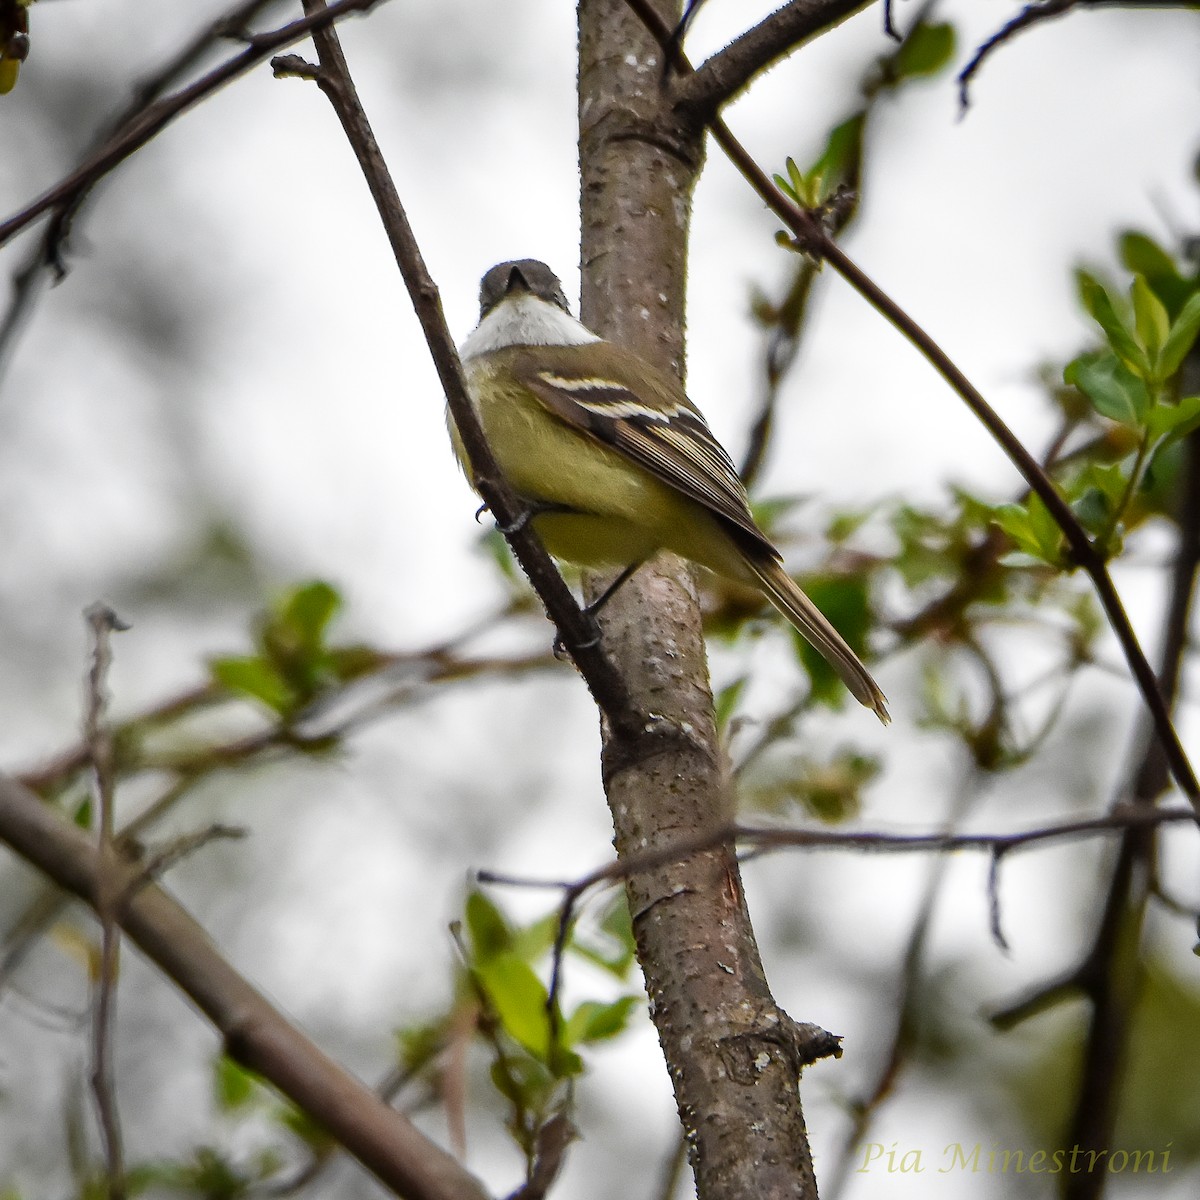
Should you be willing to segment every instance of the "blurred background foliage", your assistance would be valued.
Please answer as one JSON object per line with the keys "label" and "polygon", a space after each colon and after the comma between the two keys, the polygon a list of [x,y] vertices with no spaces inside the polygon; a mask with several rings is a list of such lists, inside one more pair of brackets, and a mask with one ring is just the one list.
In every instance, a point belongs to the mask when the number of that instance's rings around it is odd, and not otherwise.
{"label": "blurred background foliage", "polygon": [[[571,930],[555,1005],[547,1009],[558,893],[462,884],[477,866],[540,879],[580,877],[612,852],[597,776],[594,716],[499,537],[469,525],[470,502],[444,450],[440,401],[359,181],[319,99],[262,71],[216,97],[103,184],[78,221],[62,286],[43,280],[0,356],[0,610],[4,763],[77,822],[93,816],[78,730],[85,648],[78,611],[102,594],[134,628],[117,639],[113,683],[123,836],[146,854],[219,821],[249,835],[187,856],[167,879],[228,954],[343,1059],[457,1149],[498,1193],[521,1177],[548,1122],[565,1110],[582,1133],[560,1188],[591,1196],[686,1195],[671,1103],[632,958],[628,914],[610,889],[587,901]],[[828,667],[740,589],[702,579],[719,713],[746,820],[907,829],[1012,829],[1103,812],[1136,767],[1138,703],[1110,634],[1048,515],[969,429],[870,314],[838,324],[838,283],[772,240],[772,223],[714,162],[697,199],[692,389],[754,484],[756,512],[823,609],[878,666],[899,720],[886,735],[857,721]],[[1148,648],[1160,644],[1167,582],[1190,515],[1180,507],[1200,398],[1191,352],[1200,320],[1188,107],[1198,33],[1192,13],[1116,13],[1031,32],[985,66],[953,147],[954,74],[1004,15],[952,3],[899,16],[908,36],[894,47],[868,11],[773,73],[731,116],[757,128],[786,186],[900,296],[936,305],[929,323],[1006,410],[1106,555]],[[1076,1103],[1087,1003],[1067,987],[1022,1021],[987,1020],[1075,967],[1091,942],[1111,875],[1112,845],[1091,842],[1009,856],[999,876],[1005,950],[990,941],[985,861],[778,853],[747,866],[751,905],[777,995],[791,1014],[846,1035],[846,1057],[806,1072],[805,1103],[825,1196],[959,1195],[963,1176],[858,1170],[871,1143],[938,1156],[948,1144],[1032,1151],[1060,1146]],[[501,257],[574,253],[571,12],[531,0],[505,11],[504,56],[477,5],[400,2],[343,29],[352,64],[457,326],[467,329],[478,270]],[[117,1077],[136,1195],[203,1197],[380,1195],[308,1121],[219,1055],[215,1037],[131,954],[120,979]],[[17,862],[5,860],[0,905],[0,1197],[106,1195],[86,1088],[86,999],[97,934],[90,920]],[[68,169],[130,90],[221,7],[44,0],[19,77],[0,44],[0,198],[9,213]],[[1195,1194],[1199,990],[1191,946],[1197,853],[1185,831],[1165,837],[1137,948],[1140,984],[1114,1146],[1171,1153],[1157,1194]],[[1060,1179],[986,1170],[970,1179],[977,1196],[1052,1196]],[[964,161],[1003,160],[975,192],[921,152],[933,144]],[[751,17],[708,4],[689,36],[716,46]],[[1121,69],[1143,84],[1127,124],[1099,103]],[[1056,82],[1000,125],[987,122],[1032,75]],[[5,249],[10,274],[30,254],[34,233]],[[1059,295],[1053,336],[1030,333],[1042,312]],[[1146,1180],[1114,1173],[1109,1194],[1133,1195]],[[1009,197],[1024,171],[1039,187]]]}

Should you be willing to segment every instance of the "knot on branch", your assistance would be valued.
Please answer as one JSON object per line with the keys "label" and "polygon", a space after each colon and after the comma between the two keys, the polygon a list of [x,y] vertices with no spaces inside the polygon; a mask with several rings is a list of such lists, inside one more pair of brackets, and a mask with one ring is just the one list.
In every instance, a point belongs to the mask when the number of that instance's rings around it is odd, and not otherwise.
{"label": "knot on branch", "polygon": [[604,746],[602,757],[602,775],[605,786],[627,769],[641,766],[654,757],[669,754],[700,755],[711,767],[717,765],[713,760],[713,749],[696,731],[660,715],[631,712],[623,715],[620,723],[605,718],[603,722]]}
{"label": "knot on branch", "polygon": [[795,1022],[780,1009],[763,1012],[758,1024],[754,1029],[724,1037],[717,1043],[722,1061],[731,1079],[740,1084],[752,1086],[775,1064],[782,1064],[798,1080],[801,1069],[824,1057],[841,1057],[841,1038],[815,1025]]}
{"label": "knot on branch", "polygon": [[689,173],[696,173],[702,165],[704,153],[704,125],[687,121],[684,115],[665,105],[649,113],[642,113],[615,101],[582,128],[580,140],[580,156],[582,161],[594,160],[593,156],[602,153],[605,146],[615,143],[633,141],[655,147],[680,162]]}

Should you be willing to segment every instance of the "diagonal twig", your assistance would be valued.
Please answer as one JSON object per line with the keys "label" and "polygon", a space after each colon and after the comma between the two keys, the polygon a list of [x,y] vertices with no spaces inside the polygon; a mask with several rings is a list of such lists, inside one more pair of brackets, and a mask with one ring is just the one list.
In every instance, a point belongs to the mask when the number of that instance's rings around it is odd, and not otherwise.
{"label": "diagonal twig", "polygon": [[[11,359],[16,339],[27,324],[47,281],[52,277],[58,282],[65,274],[68,243],[79,213],[91,190],[89,185],[57,208],[23,264],[14,272],[9,306],[0,322],[0,377]],[[171,86],[199,63],[213,46],[223,39],[243,35],[248,24],[264,9],[281,0],[240,0],[234,6],[199,31],[174,55],[134,88],[130,102],[108,123],[93,143],[88,156],[98,151],[125,126],[135,120]]]}
{"label": "diagonal twig", "polygon": [[[1038,0],[1029,4],[980,45],[958,77],[960,109],[964,113],[969,106],[969,87],[983,64],[997,50],[1014,39],[1016,35],[1031,27],[1062,16],[1074,8],[1149,7],[1138,0]],[[1152,0],[1155,8],[1181,7],[1195,8],[1194,0]]]}
{"label": "diagonal twig", "polygon": [[106,718],[108,701],[107,678],[112,661],[111,634],[128,628],[107,605],[95,603],[84,613],[90,630],[92,652],[86,692],[85,737],[94,778],[95,822],[98,834],[98,864],[97,911],[101,927],[101,955],[92,980],[92,1028],[90,1080],[106,1163],[107,1193],[111,1200],[124,1200],[127,1193],[123,1146],[112,1057],[113,1018],[120,948],[120,930],[118,919],[120,878],[115,837],[114,788],[115,771],[112,741]]}
{"label": "diagonal twig", "polygon": [[575,880],[527,878],[489,870],[477,871],[478,882],[498,885],[562,891],[549,994],[552,1003],[560,987],[561,964],[571,923],[580,898],[597,886],[618,881],[732,842],[757,855],[790,849],[841,850],[886,853],[951,853],[961,851],[985,851],[994,857],[1045,844],[1193,821],[1196,815],[1190,808],[1157,808],[1121,806],[1100,817],[1064,821],[1010,833],[960,833],[898,834],[880,831],[841,831],[824,828],[800,829],[757,827],[731,823],[676,839],[673,843],[627,856],[601,866]]}
{"label": "diagonal twig", "polygon": [[[559,630],[560,636],[610,727],[621,730],[631,744],[641,746],[687,736],[683,731],[673,730],[634,711],[626,683],[601,648],[593,623],[581,610],[528,523],[493,458],[469,398],[461,365],[442,310],[439,293],[426,267],[408,218],[345,66],[335,37],[327,23],[315,38],[322,61],[318,68],[293,55],[275,60],[276,73],[314,79],[330,101],[364,173],[422,329],[471,466],[474,484],[500,525],[516,557]],[[311,16],[324,7],[315,0],[304,0]]]}
{"label": "diagonal twig", "polygon": [[[797,249],[828,262],[849,285],[906,338],[954,390],[1000,446],[1063,531],[1073,562],[1088,574],[1151,717],[1173,778],[1200,816],[1200,783],[1180,740],[1156,676],[1138,640],[1102,556],[1043,468],[942,347],[830,238],[817,219],[781,192],[719,117],[708,120],[708,127],[719,145],[755,191],[795,236]],[[670,31],[647,0],[626,0],[663,47],[669,46]],[[677,53],[676,66],[684,74],[692,69],[685,57]]]}
{"label": "diagonal twig", "polygon": [[70,173],[32,202],[0,224],[0,246],[47,211],[72,201],[148,142],[169,124],[225,85],[267,59],[277,51],[351,14],[365,12],[385,0],[336,0],[329,7],[316,14],[308,15],[270,32],[250,35],[246,49],[191,84],[159,100],[142,110],[138,116]]}
{"label": "diagonal twig", "polygon": [[[791,0],[706,60],[693,72],[676,80],[673,100],[695,119],[704,123],[753,82],[756,77],[811,38],[833,27],[869,4],[871,0]],[[671,32],[669,43],[663,47],[669,56],[680,52],[681,39],[678,30]]]}
{"label": "diagonal twig", "polygon": [[[200,1009],[224,1038],[226,1052],[239,1063],[264,1077],[344,1145],[363,1165],[397,1193],[411,1200],[487,1200],[485,1190],[456,1160],[342,1068],[290,1023],[221,956],[203,929],[155,883],[135,885],[142,878],[138,864],[118,863],[118,870],[133,887],[120,884],[127,897],[118,917],[125,933]],[[13,780],[0,775],[0,840],[63,888],[95,907],[100,885],[100,857],[86,835]]]}

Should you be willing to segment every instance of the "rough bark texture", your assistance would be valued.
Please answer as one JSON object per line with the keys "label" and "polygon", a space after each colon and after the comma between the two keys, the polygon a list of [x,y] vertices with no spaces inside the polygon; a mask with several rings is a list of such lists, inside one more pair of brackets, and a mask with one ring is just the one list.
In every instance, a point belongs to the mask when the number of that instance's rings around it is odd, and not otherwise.
{"label": "rough bark texture", "polygon": [[[817,1194],[797,1087],[804,1041],[770,995],[745,905],[738,864],[728,847],[635,876],[627,885],[640,959],[690,1149],[700,1200],[810,1198]],[[604,335],[623,343],[666,370],[682,373],[686,253],[691,194],[703,157],[703,135],[680,125],[660,89],[661,55],[622,0],[584,0],[580,5],[580,109],[582,188],[583,320]],[[603,611],[604,645],[629,683],[635,702],[652,721],[667,720],[688,736],[649,756],[605,730],[605,780],[620,854],[668,845],[682,836],[721,825],[732,817],[731,794],[718,741],[694,586],[686,566],[672,558],[641,569]],[[662,6],[668,21],[679,14]]]}

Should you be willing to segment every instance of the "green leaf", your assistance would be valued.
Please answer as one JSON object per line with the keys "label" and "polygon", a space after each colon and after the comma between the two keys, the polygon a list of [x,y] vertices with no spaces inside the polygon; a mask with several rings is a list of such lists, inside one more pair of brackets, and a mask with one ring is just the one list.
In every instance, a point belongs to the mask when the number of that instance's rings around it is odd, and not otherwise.
{"label": "green leaf", "polygon": [[1161,378],[1167,379],[1174,375],[1193,346],[1200,331],[1200,291],[1197,291],[1188,299],[1178,317],[1172,324],[1164,340],[1161,353],[1160,366]]}
{"label": "green leaf", "polygon": [[1057,567],[1063,566],[1062,541],[1062,532],[1038,496],[1031,496],[1025,504],[1012,503],[999,506],[993,510],[993,519],[1013,541],[1020,551]]}
{"label": "green leaf", "polygon": [[1181,276],[1172,257],[1149,237],[1134,231],[1126,231],[1119,240],[1121,261],[1132,274],[1142,274],[1173,318],[1179,314],[1195,286]]}
{"label": "green leaf", "polygon": [[395,1033],[398,1063],[407,1075],[415,1075],[429,1065],[445,1047],[447,1038],[445,1019],[425,1022],[398,1029]]}
{"label": "green leaf", "polygon": [[827,540],[834,543],[842,543],[854,535],[874,515],[874,509],[869,507],[858,510],[838,512],[832,515],[825,528],[824,535]]}
{"label": "green leaf", "polygon": [[303,645],[313,648],[321,645],[328,625],[341,606],[342,600],[336,589],[324,581],[313,581],[297,587],[285,598],[281,612],[282,621],[297,633],[298,639]]}
{"label": "green leaf", "polygon": [[808,207],[816,207],[830,199],[841,186],[857,186],[862,153],[862,138],[866,114],[860,111],[831,130],[824,151],[807,173],[808,187],[811,199]]}
{"label": "green leaf", "polygon": [[748,676],[743,675],[736,678],[718,692],[714,699],[716,720],[719,729],[726,730],[748,681]]}
{"label": "green leaf", "polygon": [[878,758],[851,750],[840,750],[825,763],[806,761],[800,781],[803,790],[797,797],[814,816],[825,824],[840,824],[857,816],[862,810],[862,791],[881,772],[881,764]]}
{"label": "green leaf", "polygon": [[496,955],[477,965],[475,971],[488,998],[506,1032],[532,1054],[544,1060],[550,1048],[550,1028],[546,1008],[547,990],[530,966],[513,953],[507,952]]}
{"label": "green leaf", "polygon": [[740,795],[744,805],[757,811],[785,817],[791,817],[799,805],[825,824],[836,824],[851,819],[861,812],[863,789],[880,773],[879,759],[861,753],[852,747],[839,747],[826,757],[818,758],[802,754],[783,754],[764,761],[750,777],[741,781]]}
{"label": "green leaf", "polygon": [[524,586],[526,582],[525,577],[517,566],[508,542],[498,529],[493,526],[483,530],[477,541],[478,548],[491,559],[507,582],[517,586]]}
{"label": "green leaf", "polygon": [[249,696],[260,701],[276,712],[284,714],[294,707],[296,700],[293,690],[272,664],[261,657],[229,657],[212,660],[209,665],[210,673],[216,683],[232,692]]}
{"label": "green leaf", "polygon": [[798,167],[794,159],[789,156],[785,162],[787,174],[786,178],[778,174],[774,174],[774,181],[781,190],[803,207],[813,207],[810,184]]}
{"label": "green leaf", "polygon": [[1135,375],[1111,352],[1088,353],[1076,359],[1065,368],[1063,378],[1066,383],[1076,387],[1089,398],[1097,412],[1110,419],[1134,428],[1142,426],[1151,406],[1150,395],[1145,383]]}
{"label": "green leaf", "polygon": [[557,1079],[568,1079],[580,1076],[584,1073],[585,1067],[583,1059],[574,1051],[559,1044],[552,1047],[549,1056],[549,1065],[552,1072]]}
{"label": "green leaf", "polygon": [[1128,486],[1128,471],[1119,463],[1103,464],[1094,462],[1089,464],[1070,481],[1066,492],[1068,500],[1073,503],[1088,490],[1099,490],[1114,506],[1120,503]]}
{"label": "green leaf", "polygon": [[557,1085],[557,1081],[543,1062],[531,1056],[526,1055],[518,1057],[511,1057],[503,1061],[497,1058],[491,1063],[490,1074],[494,1086],[520,1110],[533,1111],[543,1111]]}
{"label": "green leaf", "polygon": [[257,1078],[251,1073],[226,1055],[220,1055],[214,1063],[214,1094],[217,1107],[223,1112],[230,1112],[247,1107],[253,1101],[258,1085]]}
{"label": "green leaf", "polygon": [[1170,322],[1167,311],[1161,300],[1157,297],[1144,277],[1140,274],[1135,276],[1130,291],[1130,295],[1138,338],[1150,362],[1156,364],[1170,328]]}
{"label": "green leaf", "polygon": [[480,963],[499,954],[511,951],[513,946],[513,934],[511,928],[498,907],[480,891],[475,890],[468,895],[465,905],[465,920],[475,959]]}
{"label": "green leaf", "polygon": [[893,68],[897,80],[932,75],[942,70],[952,59],[956,45],[955,29],[950,23],[928,24],[920,22],[910,32],[893,57]]}
{"label": "green leaf", "polygon": [[1140,274],[1150,279],[1169,274],[1177,274],[1176,266],[1171,256],[1149,237],[1136,231],[1127,231],[1119,238],[1119,251],[1122,263],[1133,273]]}
{"label": "green leaf", "polygon": [[573,953],[602,968],[618,979],[626,978],[635,960],[636,946],[627,902],[623,893],[617,893],[609,903],[599,923],[598,929],[603,936],[603,943],[585,942],[576,937],[569,944],[569,948]]}
{"label": "green leaf", "polygon": [[566,1022],[564,1037],[568,1046],[594,1042],[614,1037],[624,1031],[632,1014],[641,1001],[641,997],[634,995],[626,995],[609,1004],[592,1001],[583,1001],[574,1011]]}
{"label": "green leaf", "polygon": [[1138,376],[1144,378],[1149,375],[1149,363],[1144,351],[1118,314],[1112,299],[1102,285],[1090,274],[1081,270],[1078,274],[1080,298],[1086,310],[1101,327],[1112,350],[1123,363]]}
{"label": "green leaf", "polygon": [[91,793],[83,797],[76,807],[72,815],[72,821],[75,826],[88,831],[92,828],[93,805]]}
{"label": "green leaf", "polygon": [[1114,516],[1125,502],[1129,483],[1129,471],[1119,463],[1105,465],[1091,463],[1070,481],[1067,490],[1067,498],[1077,516],[1086,529],[1094,535],[1107,535],[1111,533]]}
{"label": "green leaf", "polygon": [[512,949],[521,957],[527,961],[532,962],[551,949],[554,944],[560,924],[560,914],[557,908],[540,918],[514,931]]}
{"label": "green leaf", "polygon": [[[150,1182],[166,1186],[177,1194],[202,1197],[206,1200],[238,1200],[249,1195],[253,1181],[221,1151],[209,1146],[199,1146],[192,1151],[190,1159],[180,1163],[165,1163],[157,1173],[158,1177]],[[110,1194],[106,1185],[103,1194],[106,1198]]]}
{"label": "green leaf", "polygon": [[1174,440],[1184,437],[1200,426],[1200,394],[1181,398],[1177,404],[1159,404],[1152,409],[1148,417],[1147,428],[1151,439],[1156,441],[1164,437]]}
{"label": "green leaf", "polygon": [[328,1130],[307,1113],[291,1104],[284,1104],[277,1109],[276,1116],[280,1124],[317,1155],[325,1154],[335,1143]]}
{"label": "green leaf", "polygon": [[1181,437],[1166,437],[1160,444],[1151,457],[1146,469],[1140,497],[1150,511],[1168,516],[1175,520],[1178,506],[1178,486],[1184,468],[1185,452]]}
{"label": "green leaf", "polygon": [[[870,622],[870,613],[866,581],[862,576],[809,576],[800,582],[806,594],[835,626],[852,649],[862,652]],[[800,660],[810,676],[813,700],[838,707],[844,702],[845,689],[836,673],[820,654],[797,631],[792,630],[794,643]]]}
{"label": "green leaf", "polygon": [[788,189],[796,200],[800,203],[811,207],[812,202],[810,185],[804,174],[800,170],[794,159],[789,156],[786,161],[786,168],[790,185]]}
{"label": "green leaf", "polygon": [[782,494],[761,498],[757,498],[751,501],[751,510],[756,522],[764,532],[771,534],[778,524],[807,502],[806,496]]}
{"label": "green leaf", "polygon": [[1072,506],[1073,510],[1085,528],[1094,535],[1105,532],[1110,527],[1113,511],[1113,507],[1106,495],[1099,488],[1087,488]]}

